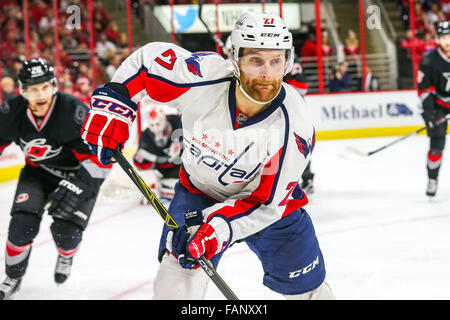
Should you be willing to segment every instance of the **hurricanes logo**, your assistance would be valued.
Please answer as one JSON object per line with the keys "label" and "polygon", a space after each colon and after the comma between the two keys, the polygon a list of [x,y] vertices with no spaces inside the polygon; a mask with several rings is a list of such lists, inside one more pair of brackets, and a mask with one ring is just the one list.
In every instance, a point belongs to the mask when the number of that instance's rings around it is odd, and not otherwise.
{"label": "hurricanes logo", "polygon": [[45,143],[47,142],[45,138],[37,138],[39,139],[34,139],[28,142],[20,138],[20,145],[26,156],[28,158],[33,161],[40,161],[57,156],[61,152],[62,146],[56,149],[52,149],[51,145]]}
{"label": "hurricanes logo", "polygon": [[29,199],[29,195],[26,193],[22,193],[18,195],[15,200],[16,203],[19,203],[27,201]]}

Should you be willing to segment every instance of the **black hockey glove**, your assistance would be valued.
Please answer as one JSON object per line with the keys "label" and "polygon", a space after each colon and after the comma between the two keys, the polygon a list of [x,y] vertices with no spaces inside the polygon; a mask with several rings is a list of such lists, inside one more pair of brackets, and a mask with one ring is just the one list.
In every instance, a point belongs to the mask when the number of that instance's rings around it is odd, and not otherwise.
{"label": "black hockey glove", "polygon": [[84,229],[87,225],[88,219],[89,217],[81,210],[84,203],[96,195],[92,187],[89,186],[77,177],[72,177],[67,179],[62,179],[59,183],[58,187],[50,194],[49,198],[50,206],[48,210],[51,216],[75,223]]}
{"label": "black hockey glove", "polygon": [[440,124],[445,121],[445,114],[442,110],[435,108],[425,108],[422,114],[422,116],[428,129],[432,129]]}

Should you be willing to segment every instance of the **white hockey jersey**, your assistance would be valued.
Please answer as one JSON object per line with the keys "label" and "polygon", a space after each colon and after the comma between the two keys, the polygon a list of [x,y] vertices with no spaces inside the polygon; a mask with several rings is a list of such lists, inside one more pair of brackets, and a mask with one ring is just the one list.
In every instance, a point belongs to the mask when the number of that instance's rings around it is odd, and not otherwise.
{"label": "white hockey jersey", "polygon": [[236,107],[235,97],[236,81],[233,76],[233,64],[215,53],[209,52],[192,53],[174,44],[155,42],[146,45],[137,50],[125,60],[113,76],[112,81],[126,84],[133,101],[137,102],[147,95],[154,101],[161,102],[175,108],[181,113],[184,151],[182,155],[182,167],[179,181],[192,192],[204,194],[218,202],[203,211],[207,221],[217,215],[225,217],[231,227],[231,242],[242,239],[259,231],[306,204],[308,200],[298,183],[310,157],[315,143],[315,135],[310,111],[306,103],[293,87],[284,83],[279,94],[268,108],[235,127]]}

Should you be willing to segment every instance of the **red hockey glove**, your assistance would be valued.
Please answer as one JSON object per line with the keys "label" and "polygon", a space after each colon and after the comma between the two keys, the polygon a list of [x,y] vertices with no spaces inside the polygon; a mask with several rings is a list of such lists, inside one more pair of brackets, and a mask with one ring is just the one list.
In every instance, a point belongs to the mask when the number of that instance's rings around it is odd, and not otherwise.
{"label": "red hockey glove", "polygon": [[94,90],[91,100],[91,108],[81,130],[81,136],[85,142],[89,145],[93,153],[96,154],[99,160],[103,165],[107,165],[111,162],[111,158],[115,149],[119,146],[123,147],[129,136],[129,128],[136,117],[136,113],[138,109],[137,104],[127,97],[120,94],[108,87],[102,87]]}
{"label": "red hockey glove", "polygon": [[204,223],[197,231],[192,239],[188,242],[187,249],[188,255],[197,261],[203,254],[207,260],[211,259],[215,255],[226,249],[229,243],[231,234],[229,225],[223,218],[215,217],[208,223]]}

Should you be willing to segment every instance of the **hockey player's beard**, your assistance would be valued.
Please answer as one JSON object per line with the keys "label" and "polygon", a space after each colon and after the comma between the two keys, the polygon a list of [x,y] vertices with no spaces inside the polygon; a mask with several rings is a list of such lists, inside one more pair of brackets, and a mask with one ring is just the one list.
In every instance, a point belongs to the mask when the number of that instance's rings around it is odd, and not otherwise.
{"label": "hockey player's beard", "polygon": [[254,99],[261,102],[268,102],[272,100],[278,93],[281,87],[282,83],[282,77],[276,78],[265,79],[261,77],[256,77],[258,78],[248,76],[245,72],[241,72],[240,78],[242,87],[248,95]]}

